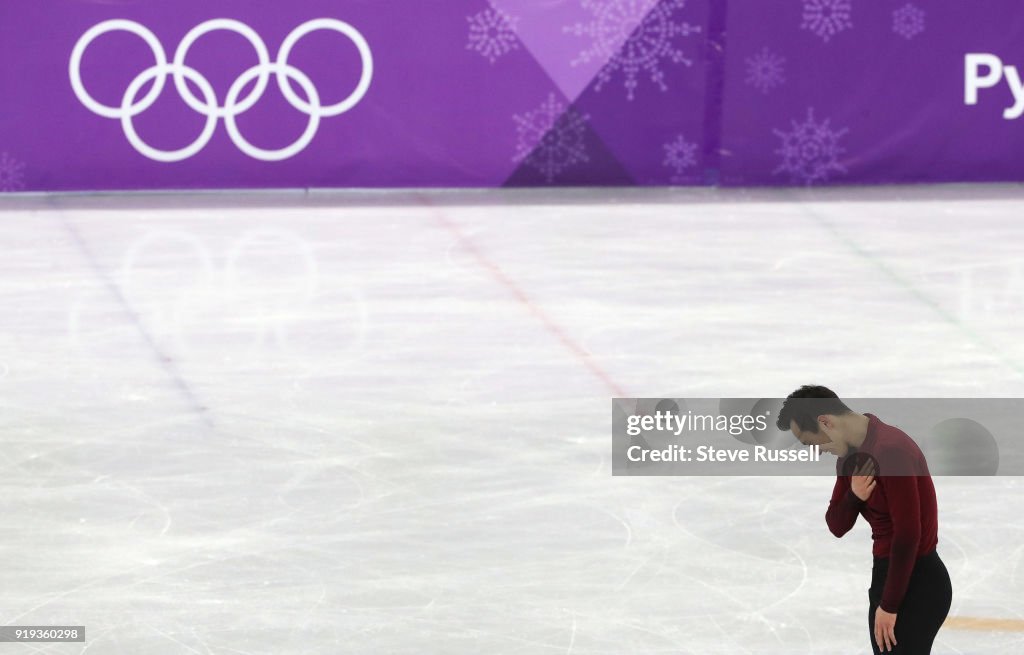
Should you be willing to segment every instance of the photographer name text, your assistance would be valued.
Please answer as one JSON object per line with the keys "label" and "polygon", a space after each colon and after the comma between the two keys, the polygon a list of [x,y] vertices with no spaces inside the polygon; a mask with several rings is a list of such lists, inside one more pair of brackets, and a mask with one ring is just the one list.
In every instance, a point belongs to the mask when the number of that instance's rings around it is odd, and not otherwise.
{"label": "photographer name text", "polygon": [[782,462],[821,462],[821,451],[818,445],[809,446],[804,449],[780,450],[770,449],[762,445],[755,445],[752,449],[742,448],[726,448],[704,445],[691,448],[679,445],[673,445],[658,449],[647,449],[634,444],[627,449],[627,457],[630,462],[683,462],[707,463],[752,462],[777,463]]}

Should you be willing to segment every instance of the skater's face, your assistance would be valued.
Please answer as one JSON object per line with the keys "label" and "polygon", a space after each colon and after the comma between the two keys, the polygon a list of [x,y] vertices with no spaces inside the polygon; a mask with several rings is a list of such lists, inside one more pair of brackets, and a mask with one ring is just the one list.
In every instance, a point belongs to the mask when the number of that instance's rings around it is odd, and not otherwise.
{"label": "skater's face", "polygon": [[827,452],[839,456],[845,455],[848,449],[845,443],[838,439],[838,430],[829,416],[821,416],[818,421],[818,432],[802,431],[795,420],[791,422],[791,430],[798,440],[805,445],[819,445],[822,452]]}

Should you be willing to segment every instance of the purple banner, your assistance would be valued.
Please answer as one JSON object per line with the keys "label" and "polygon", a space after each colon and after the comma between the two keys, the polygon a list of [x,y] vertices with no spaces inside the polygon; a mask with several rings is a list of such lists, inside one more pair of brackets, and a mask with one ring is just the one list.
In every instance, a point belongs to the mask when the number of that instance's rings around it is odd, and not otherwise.
{"label": "purple banner", "polygon": [[[1024,145],[1024,123],[1003,117],[1004,109],[1015,104],[1011,83],[1017,71],[995,71],[972,106],[964,102],[968,76],[966,60],[971,53],[992,53],[1006,66],[1024,65],[1024,5],[1010,0],[976,0],[968,3],[930,0],[797,0],[776,2],[730,1],[728,15],[728,65],[724,77],[723,182],[732,185],[851,183],[859,184],[968,181],[1008,181],[1024,179],[1024,163],[1017,154]],[[1024,88],[1016,93],[1024,103]]]}
{"label": "purple banner", "polygon": [[1015,155],[1023,145],[1024,84],[1016,66],[1024,63],[1024,12],[1010,0],[953,3],[936,0],[463,0],[231,0],[121,1],[48,0],[0,3],[0,191],[41,191],[138,189],[590,185],[792,185],[999,180],[1020,180],[1024,167]]}

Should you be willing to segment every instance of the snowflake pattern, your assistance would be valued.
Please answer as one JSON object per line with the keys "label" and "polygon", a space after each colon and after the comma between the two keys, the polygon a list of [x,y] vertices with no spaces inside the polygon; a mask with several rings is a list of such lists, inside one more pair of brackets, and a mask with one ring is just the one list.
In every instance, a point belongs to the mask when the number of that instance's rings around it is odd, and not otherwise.
{"label": "snowflake pattern", "polygon": [[662,68],[663,61],[689,66],[693,63],[674,44],[675,40],[701,31],[700,26],[674,20],[674,14],[685,7],[686,0],[663,0],[648,12],[649,0],[580,0],[582,7],[593,13],[593,20],[588,23],[579,23],[563,28],[564,32],[591,39],[591,46],[582,52],[570,63],[575,66],[595,60],[608,60],[597,75],[595,90],[600,91],[618,70],[622,72],[628,100],[633,101],[638,84],[637,77],[642,70],[648,73],[652,82],[665,92],[668,88]]}
{"label": "snowflake pattern", "polygon": [[697,164],[696,157],[697,144],[688,142],[683,134],[664,144],[665,156],[663,165],[674,172],[670,180],[672,184],[681,184],[687,181],[683,173]]}
{"label": "snowflake pattern", "polygon": [[514,18],[503,12],[493,9],[487,9],[474,15],[466,17],[469,24],[469,41],[466,48],[475,51],[489,60],[493,64],[501,57],[510,52],[519,48],[519,39],[514,31],[519,19]]}
{"label": "snowflake pattern", "polygon": [[898,34],[909,40],[913,38],[925,30],[925,12],[921,8],[909,3],[902,7],[893,11],[893,31]]}
{"label": "snowflake pattern", "polygon": [[24,172],[25,164],[18,161],[11,157],[6,151],[0,154],[0,192],[10,192],[19,191],[24,189]]}
{"label": "snowflake pattern", "polygon": [[512,116],[518,132],[517,149],[513,161],[527,164],[541,173],[549,184],[553,182],[556,176],[575,165],[589,161],[584,140],[588,116],[579,114],[573,107],[566,111],[565,105],[552,93],[536,110]]}
{"label": "snowflake pattern", "polygon": [[827,180],[831,172],[846,173],[845,167],[839,163],[838,158],[846,150],[839,146],[839,140],[849,131],[846,129],[836,130],[832,128],[829,118],[821,122],[816,121],[813,108],[808,108],[806,121],[800,122],[793,120],[791,131],[785,132],[777,129],[773,132],[782,139],[782,146],[775,152],[781,156],[781,164],[775,169],[774,174],[788,173],[792,181],[808,185]]}
{"label": "snowflake pattern", "polygon": [[766,47],[754,56],[746,58],[746,83],[766,94],[773,89],[785,83],[785,58]]}
{"label": "snowflake pattern", "polygon": [[851,16],[852,10],[851,0],[803,0],[803,21],[800,28],[809,30],[826,42],[840,32],[853,27]]}

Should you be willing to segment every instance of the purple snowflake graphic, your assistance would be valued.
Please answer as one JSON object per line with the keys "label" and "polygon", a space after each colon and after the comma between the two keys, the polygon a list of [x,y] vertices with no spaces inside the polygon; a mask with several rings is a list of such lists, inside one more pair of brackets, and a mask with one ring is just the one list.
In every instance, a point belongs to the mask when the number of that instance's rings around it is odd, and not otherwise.
{"label": "purple snowflake graphic", "polygon": [[565,105],[552,93],[536,110],[513,116],[518,135],[516,152],[512,161],[527,164],[541,173],[550,185],[557,175],[577,164],[589,161],[584,140],[588,116],[579,114],[575,109],[566,110]]}
{"label": "purple snowflake graphic", "polygon": [[925,12],[921,8],[909,3],[893,11],[893,31],[898,34],[909,40],[913,38],[925,30]]}
{"label": "purple snowflake graphic", "polygon": [[746,83],[766,93],[779,86],[785,82],[785,58],[765,48],[754,56],[746,58]]}
{"label": "purple snowflake graphic", "polygon": [[469,41],[466,48],[475,51],[487,59],[493,64],[501,57],[511,51],[519,48],[519,40],[514,30],[519,19],[511,17],[505,13],[494,9],[487,9],[466,18],[469,24]]}
{"label": "purple snowflake graphic", "polygon": [[806,29],[812,32],[826,42],[840,32],[854,27],[851,19],[852,7],[851,0],[804,0],[801,29]]}
{"label": "purple snowflake graphic", "polygon": [[591,46],[579,54],[571,65],[585,64],[593,60],[608,60],[597,76],[596,90],[600,91],[618,70],[622,72],[628,99],[633,101],[638,84],[637,77],[641,71],[647,71],[652,82],[665,92],[668,88],[663,67],[664,61],[690,66],[693,62],[674,44],[678,37],[685,37],[701,31],[700,27],[674,19],[675,13],[685,7],[686,0],[664,0],[650,10],[650,3],[637,0],[580,0],[582,7],[592,12],[593,21],[564,27],[564,32],[591,38]]}
{"label": "purple snowflake graphic", "polygon": [[663,165],[674,172],[670,180],[672,184],[681,184],[685,182],[684,172],[697,164],[696,158],[697,144],[688,142],[683,135],[678,135],[676,138],[664,144],[665,156]]}
{"label": "purple snowflake graphic", "polygon": [[832,172],[845,173],[846,169],[838,160],[839,156],[846,151],[839,144],[839,140],[847,133],[847,129],[836,130],[832,128],[829,119],[819,122],[815,120],[813,107],[807,110],[807,118],[801,122],[793,119],[790,131],[773,130],[775,134],[782,139],[781,147],[775,151],[781,158],[781,164],[775,169],[774,174],[784,173],[789,174],[791,181],[808,185],[827,180]]}
{"label": "purple snowflake graphic", "polygon": [[13,192],[25,189],[24,178],[24,174],[25,164],[14,159],[6,152],[0,153],[0,192]]}

